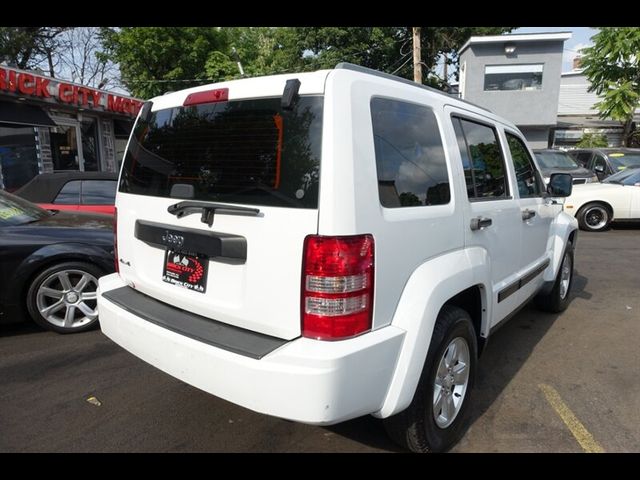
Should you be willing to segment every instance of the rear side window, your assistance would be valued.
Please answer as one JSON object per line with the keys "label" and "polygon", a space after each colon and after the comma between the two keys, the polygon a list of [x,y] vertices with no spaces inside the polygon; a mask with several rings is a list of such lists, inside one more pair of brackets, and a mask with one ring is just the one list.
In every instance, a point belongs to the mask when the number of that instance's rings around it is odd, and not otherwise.
{"label": "rear side window", "polygon": [[492,127],[462,118],[454,117],[452,119],[462,159],[469,200],[491,200],[508,198],[508,186],[505,165],[496,130]]}
{"label": "rear side window", "polygon": [[379,195],[382,206],[389,208],[447,204],[450,200],[450,190],[447,167],[440,133],[434,112],[429,108],[409,103],[375,97],[371,102],[371,109]]}
{"label": "rear side window", "polygon": [[112,205],[115,203],[116,185],[116,181],[104,180],[84,180],[82,183],[82,204],[93,205]]}
{"label": "rear side window", "polygon": [[[160,110],[152,113],[147,121],[138,119],[124,161],[119,188],[121,192],[151,196],[170,197],[174,185],[187,185],[193,187],[195,200],[300,208],[317,208],[323,100],[320,96],[302,96],[291,110],[282,110],[280,97],[223,102]],[[185,192],[185,188],[174,189]]]}
{"label": "rear side window", "polygon": [[80,196],[81,180],[74,180],[66,183],[60,191],[54,200],[53,204],[72,205],[76,205],[80,204]]}

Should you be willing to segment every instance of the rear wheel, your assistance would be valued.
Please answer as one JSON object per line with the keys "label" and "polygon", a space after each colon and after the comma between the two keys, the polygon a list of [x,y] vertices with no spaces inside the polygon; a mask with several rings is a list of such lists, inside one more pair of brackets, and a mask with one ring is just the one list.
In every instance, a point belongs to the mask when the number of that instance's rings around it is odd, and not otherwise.
{"label": "rear wheel", "polygon": [[98,321],[97,298],[98,278],[104,274],[99,268],[91,264],[83,262],[64,262],[52,266],[39,273],[34,279],[27,293],[26,301],[29,314],[37,324],[44,328],[61,333],[71,333],[85,331],[95,327]]}
{"label": "rear wheel", "polygon": [[477,348],[475,332],[470,318],[467,312],[457,307],[444,306],[437,319],[425,365],[412,402],[406,410],[384,420],[385,427],[391,438],[401,446],[415,452],[439,452],[448,450],[464,433],[470,395],[474,380],[477,355]]}
{"label": "rear wheel", "polygon": [[612,214],[607,206],[601,203],[593,202],[584,206],[578,213],[577,217],[580,228],[587,231],[598,232],[604,231],[608,228],[612,218]]}

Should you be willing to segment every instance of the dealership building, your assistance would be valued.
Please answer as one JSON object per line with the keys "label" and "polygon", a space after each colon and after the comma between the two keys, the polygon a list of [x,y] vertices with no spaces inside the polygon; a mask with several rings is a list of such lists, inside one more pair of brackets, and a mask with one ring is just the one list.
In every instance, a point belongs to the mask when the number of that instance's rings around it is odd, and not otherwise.
{"label": "dealership building", "polygon": [[37,174],[61,170],[96,171],[115,172],[119,166],[133,122],[143,102],[137,99],[45,76],[37,73],[4,66],[0,66],[0,189],[13,191],[22,186]]}

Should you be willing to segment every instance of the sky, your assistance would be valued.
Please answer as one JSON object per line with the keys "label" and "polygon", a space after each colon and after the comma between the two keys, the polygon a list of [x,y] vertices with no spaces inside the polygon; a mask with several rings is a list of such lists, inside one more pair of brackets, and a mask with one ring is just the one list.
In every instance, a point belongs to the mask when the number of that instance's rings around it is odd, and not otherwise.
{"label": "sky", "polygon": [[591,45],[590,37],[597,33],[597,30],[589,27],[520,27],[510,33],[532,33],[555,32],[572,32],[572,37],[564,43],[563,65],[562,72],[571,71],[573,58],[577,55],[579,49]]}

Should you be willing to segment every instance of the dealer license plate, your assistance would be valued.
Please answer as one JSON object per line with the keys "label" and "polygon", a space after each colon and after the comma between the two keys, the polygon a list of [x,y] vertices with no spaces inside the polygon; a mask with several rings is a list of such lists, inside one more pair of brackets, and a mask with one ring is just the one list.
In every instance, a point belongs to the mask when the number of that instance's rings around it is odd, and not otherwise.
{"label": "dealer license plate", "polygon": [[162,280],[169,283],[202,293],[205,293],[207,276],[208,258],[204,256],[187,254],[171,250],[167,250],[165,254],[164,268],[163,273]]}

